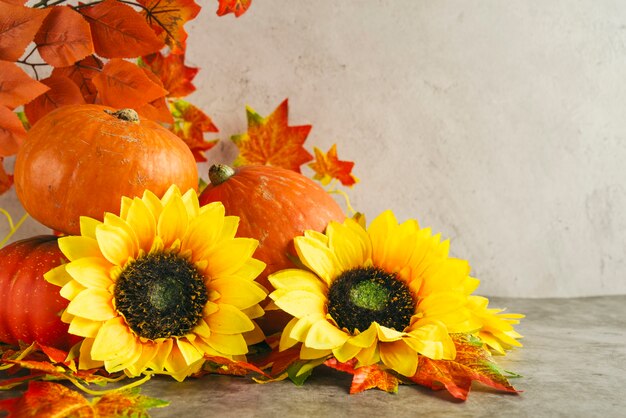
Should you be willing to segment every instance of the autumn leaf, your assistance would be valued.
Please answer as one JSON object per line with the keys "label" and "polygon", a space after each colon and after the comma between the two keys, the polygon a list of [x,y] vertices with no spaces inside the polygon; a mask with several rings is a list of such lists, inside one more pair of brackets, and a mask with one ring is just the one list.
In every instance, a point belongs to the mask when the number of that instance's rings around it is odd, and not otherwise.
{"label": "autumn leaf", "polygon": [[27,46],[32,42],[34,37],[45,18],[51,10],[47,9],[37,9],[17,4],[13,4],[0,1],[0,60],[15,61],[22,56]]}
{"label": "autumn leaf", "polygon": [[209,132],[218,132],[217,128],[208,116],[198,108],[190,103],[183,100],[178,100],[170,103],[170,109],[175,122],[170,129],[183,140],[189,147],[197,161],[201,162],[207,160],[202,153],[216,146],[217,140],[207,141],[204,140],[204,133]]}
{"label": "autumn leaf", "polygon": [[64,67],[69,66],[82,59],[94,53],[94,48],[89,24],[87,22],[80,13],[67,6],[56,6],[50,8],[50,12],[44,20],[42,25],[34,39],[39,53],[44,60],[53,67]]}
{"label": "autumn leaf", "polygon": [[91,29],[95,51],[99,55],[106,58],[132,58],[153,53],[161,49],[164,45],[140,14],[129,6],[114,0],[106,0],[92,6],[81,8],[80,11],[87,20]]}
{"label": "autumn leaf", "polygon": [[351,394],[359,393],[369,389],[376,388],[383,390],[390,393],[396,393],[398,390],[399,381],[396,377],[375,365],[354,368],[356,361],[354,359],[346,363],[340,363],[334,357],[325,361],[324,364],[329,367],[352,374],[353,378],[350,390]]}
{"label": "autumn leaf", "polygon": [[213,373],[236,376],[246,376],[252,372],[264,376],[269,377],[268,375],[255,365],[247,362],[231,360],[221,357],[209,356],[204,358],[207,361],[203,367],[206,372]]}
{"label": "autumn leaf", "polygon": [[238,17],[245,13],[251,4],[252,0],[219,0],[219,6],[217,12],[217,16],[222,16],[229,13],[234,13],[235,17]]}
{"label": "autumn leaf", "polygon": [[168,91],[168,97],[178,98],[186,96],[197,90],[191,82],[200,69],[192,67],[187,67],[184,62],[185,58],[185,54],[170,54],[165,56],[159,52],[159,53],[149,55],[142,58],[142,63],[148,67],[153,73],[157,75],[163,84],[164,88]]}
{"label": "autumn leaf", "polygon": [[409,379],[413,382],[436,390],[444,388],[454,397],[463,400],[467,399],[473,381],[477,381],[502,391],[517,393],[516,389],[510,384],[504,374],[493,361],[489,352],[480,341],[470,336],[454,334],[453,338],[456,348],[456,360],[433,360],[420,355],[416,374]]}
{"label": "autumn leaf", "polygon": [[0,410],[9,411],[8,417],[24,418],[33,417],[92,417],[148,417],[147,409],[168,406],[168,402],[140,395],[138,390],[117,391],[95,398],[91,402],[80,393],[57,383],[42,381],[34,381],[29,383],[28,389],[22,396],[0,401]]}
{"label": "autumn leaf", "polygon": [[[16,154],[26,136],[26,131],[18,117],[15,113],[5,106],[0,106],[0,158],[10,156]],[[0,194],[1,194],[3,187],[8,180],[5,173],[0,173]]]}
{"label": "autumn leaf", "polygon": [[102,104],[118,108],[130,107],[136,109],[152,101],[164,96],[168,92],[156,83],[140,68],[136,65],[127,61],[120,59],[111,59],[103,68],[101,73],[93,77],[92,81],[96,87]]}
{"label": "autumn leaf", "polygon": [[42,83],[50,88],[47,92],[39,96],[24,106],[24,111],[30,124],[33,125],[42,117],[53,110],[66,105],[77,104],[84,104],[85,101],[79,87],[73,81],[66,77],[57,75],[41,80]]}
{"label": "autumn leaf", "polygon": [[239,154],[233,164],[237,166],[255,164],[277,166],[293,170],[299,173],[301,172],[300,166],[313,159],[312,155],[302,147],[311,129],[311,125],[295,126],[288,126],[288,101],[286,98],[274,111],[269,117],[264,118],[247,106],[248,131],[244,134],[233,136],[232,140],[239,149]]}
{"label": "autumn leaf", "polygon": [[93,78],[100,73],[104,63],[94,55],[92,55],[70,66],[59,68],[54,68],[51,74],[52,77],[59,76],[64,76],[69,78],[78,86],[86,103],[94,103],[97,95],[97,90],[92,81]]}
{"label": "autumn leaf", "polygon": [[10,189],[13,183],[13,176],[8,174],[5,170],[4,165],[4,157],[0,157],[0,195],[4,193]]}
{"label": "autumn leaf", "polygon": [[31,78],[13,62],[4,61],[0,60],[0,106],[5,106],[12,110],[19,106],[29,102],[49,89],[49,87]]}
{"label": "autumn leaf", "polygon": [[183,25],[197,16],[201,8],[194,0],[137,0],[144,8],[143,13],[150,26],[163,42],[169,46],[172,54],[181,54],[185,52],[186,46],[187,33],[184,29]]}
{"label": "autumn leaf", "polygon": [[[174,120],[170,111],[168,102],[165,96],[162,96],[137,108],[136,111],[142,116],[150,119],[168,124],[173,124]],[[163,88],[163,83],[158,77],[158,76],[148,69],[143,66],[139,67],[152,82]]]}
{"label": "autumn leaf", "polygon": [[323,185],[327,185],[332,179],[337,179],[345,186],[352,186],[359,181],[351,172],[354,166],[354,162],[338,160],[336,145],[334,143],[327,153],[324,153],[316,147],[314,147],[314,151],[316,159],[313,163],[307,165],[315,171],[314,179],[320,181]]}

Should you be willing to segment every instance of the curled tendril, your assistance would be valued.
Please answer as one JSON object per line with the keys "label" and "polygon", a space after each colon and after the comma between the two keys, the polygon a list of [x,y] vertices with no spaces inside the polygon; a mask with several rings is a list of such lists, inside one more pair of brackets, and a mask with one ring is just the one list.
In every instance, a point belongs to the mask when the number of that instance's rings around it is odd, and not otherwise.
{"label": "curled tendril", "polygon": [[28,214],[26,213],[19,219],[17,223],[13,223],[13,219],[9,213],[4,209],[0,207],[0,212],[5,216],[8,222],[9,226],[9,231],[5,237],[0,241],[0,248],[4,246],[21,226],[26,219],[28,218]]}

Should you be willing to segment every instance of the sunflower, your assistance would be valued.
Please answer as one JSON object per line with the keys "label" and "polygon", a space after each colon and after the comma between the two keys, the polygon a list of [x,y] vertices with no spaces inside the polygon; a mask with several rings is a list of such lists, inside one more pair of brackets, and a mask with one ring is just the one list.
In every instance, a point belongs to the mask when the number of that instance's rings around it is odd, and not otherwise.
{"label": "sunflower", "polygon": [[514,330],[513,325],[518,324],[520,319],[525,317],[521,314],[509,313],[504,313],[504,309],[488,308],[489,300],[481,296],[471,295],[468,299],[468,306],[475,320],[480,322],[481,326],[477,333],[478,338],[485,343],[493,351],[502,355],[506,354],[506,350],[516,347],[520,347],[523,345],[516,339],[523,338],[520,334]]}
{"label": "sunflower", "polygon": [[455,346],[450,334],[476,332],[483,324],[468,306],[468,296],[478,285],[478,280],[469,276],[470,267],[466,261],[448,257],[449,243],[411,219],[400,225],[391,211],[386,211],[377,217],[367,229],[351,218],[341,223],[331,221],[324,234],[307,230],[303,236],[295,238],[294,243],[299,259],[307,269],[288,269],[272,274],[269,279],[275,289],[270,295],[276,305],[295,317],[284,328],[279,345],[281,351],[300,344],[300,359],[317,360],[333,356],[342,363],[356,358],[356,367],[380,364],[405,376],[413,376],[416,372],[419,356],[450,360],[456,358]]}
{"label": "sunflower", "polygon": [[124,371],[128,376],[136,376],[148,370],[158,373],[168,373],[179,381],[200,369],[205,356],[217,356],[235,360],[244,359],[249,345],[263,340],[263,334],[253,320],[264,313],[258,304],[266,297],[266,290],[253,281],[266,265],[251,257],[259,243],[253,239],[235,237],[239,218],[225,215],[225,209],[219,202],[200,207],[196,193],[192,189],[183,195],[176,186],[171,186],[161,200],[149,190],[140,198],[123,198],[119,216],[106,212],[103,222],[85,217],[80,220],[81,236],[60,237],[58,245],[70,262],[47,272],[45,279],[61,287],[60,294],[70,301],[61,318],[69,324],[69,332],[84,338],[80,347],[79,368],[105,367],[108,372]]}

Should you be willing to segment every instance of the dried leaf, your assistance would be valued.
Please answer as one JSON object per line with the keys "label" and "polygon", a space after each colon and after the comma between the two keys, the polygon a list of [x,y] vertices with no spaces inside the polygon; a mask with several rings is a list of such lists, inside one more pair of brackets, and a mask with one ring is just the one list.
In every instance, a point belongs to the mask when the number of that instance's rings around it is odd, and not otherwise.
{"label": "dried leaf", "polygon": [[[170,111],[166,96],[162,96],[135,109],[138,113],[140,115],[146,118],[150,119],[168,124],[173,124],[174,120]],[[142,66],[139,67],[150,80],[157,85],[163,88],[163,84],[159,78],[152,71]]]}
{"label": "dried leaf", "polygon": [[0,410],[4,410],[9,412],[8,417],[65,417],[69,416],[76,417],[93,417],[93,411],[87,399],[79,393],[57,383],[40,381],[34,381],[29,383],[28,389],[21,397],[0,401]]}
{"label": "dried leaf", "polygon": [[174,102],[170,102],[170,108],[174,121],[171,130],[182,139],[189,147],[197,161],[207,161],[202,153],[216,146],[217,140],[207,141],[204,140],[204,133],[209,132],[218,132],[218,130],[209,117],[197,107],[183,100],[178,100]]}
{"label": "dried leaf", "polygon": [[466,400],[474,380],[503,391],[517,393],[516,389],[510,384],[503,373],[492,360],[491,355],[481,342],[470,336],[460,335],[452,335],[457,351],[455,360],[432,360],[424,356],[420,356],[416,374],[409,379],[416,383],[438,390],[444,388],[454,397],[462,400]]}
{"label": "dried leaf", "polygon": [[0,60],[0,106],[5,106],[12,110],[19,106],[29,102],[49,89],[46,85],[31,78],[20,68],[14,63]]}
{"label": "dried leaf", "polygon": [[129,107],[136,109],[165,95],[168,92],[158,84],[153,81],[143,70],[136,65],[127,61],[120,59],[111,59],[104,67],[101,73],[93,77],[92,80],[99,94],[102,104],[118,108]]}
{"label": "dried leaf", "polygon": [[353,378],[350,390],[351,394],[359,393],[369,389],[376,388],[383,390],[390,393],[396,393],[400,382],[396,377],[375,365],[359,367],[355,369],[354,366],[356,362],[354,359],[346,363],[340,363],[334,357],[325,361],[325,365],[332,368],[352,374]]}
{"label": "dried leaf", "polygon": [[252,0],[219,0],[219,6],[217,11],[217,15],[221,16],[225,15],[229,13],[234,13],[235,17],[238,17],[245,13],[251,4]]}
{"label": "dried leaf", "polygon": [[138,3],[144,6],[143,14],[150,25],[155,32],[166,45],[168,45],[173,54],[180,54],[185,52],[187,35],[184,29],[183,25],[197,16],[201,8],[194,0],[138,0]]}
{"label": "dried leaf", "polygon": [[233,163],[236,166],[255,164],[277,166],[301,172],[300,166],[313,159],[312,155],[302,147],[311,129],[311,125],[295,126],[288,126],[288,100],[286,99],[274,111],[269,117],[263,118],[249,107],[247,108],[248,132],[231,138],[238,148],[240,153]]}
{"label": "dried leaf", "polygon": [[84,98],[86,103],[94,103],[97,95],[97,90],[92,81],[93,77],[99,74],[103,66],[102,61],[95,56],[92,55],[70,66],[59,68],[54,68],[52,72],[51,76],[65,76],[72,80],[79,88]]}
{"label": "dried leaf", "polygon": [[236,361],[220,357],[209,356],[204,359],[208,361],[204,366],[204,370],[210,373],[214,373],[237,376],[246,376],[252,372],[263,376],[270,377],[256,366],[250,363],[240,361]]}
{"label": "dried leaf", "polygon": [[313,163],[307,165],[315,171],[314,179],[319,180],[323,185],[327,185],[333,178],[338,180],[345,186],[353,186],[358,180],[351,172],[354,166],[354,162],[338,160],[336,145],[334,143],[327,153],[324,153],[314,146],[314,151],[316,159]]}
{"label": "dried leaf", "polygon": [[153,73],[157,75],[162,82],[165,89],[169,91],[167,97],[178,98],[186,96],[197,90],[191,82],[199,70],[198,68],[190,67],[185,66],[185,54],[171,54],[164,56],[160,53],[153,54],[143,57],[142,61]]}
{"label": "dried leaf", "polygon": [[5,170],[3,162],[4,157],[0,157],[0,195],[1,195],[10,189],[13,183],[13,176],[8,174]]}
{"label": "dried leaf", "polygon": [[[18,117],[15,113],[5,106],[0,106],[0,158],[13,155],[17,153],[26,136],[26,131]],[[9,179],[5,177],[7,173],[0,173],[0,194],[3,188],[2,184]]]}
{"label": "dried leaf", "polygon": [[27,46],[30,44],[43,21],[50,11],[47,9],[37,9],[17,4],[0,1],[0,60],[15,61],[22,56]]}
{"label": "dried leaf", "polygon": [[49,64],[55,67],[64,67],[69,66],[82,59],[94,53],[94,48],[89,24],[87,22],[80,13],[67,6],[56,6],[50,8],[50,12],[44,21],[41,27],[35,37],[35,41],[38,51],[43,59]]}
{"label": "dried leaf", "polygon": [[77,104],[84,104],[85,101],[79,87],[73,81],[66,77],[56,75],[40,81],[50,88],[47,92],[39,96],[24,106],[24,111],[30,124],[33,125],[42,117],[51,111],[66,105]]}
{"label": "dried leaf", "polygon": [[132,58],[153,53],[161,49],[164,45],[163,41],[158,38],[154,32],[139,13],[129,6],[113,0],[106,0],[92,6],[81,8],[80,11],[87,20],[91,28],[95,50],[98,55],[107,58]]}
{"label": "dried leaf", "polygon": [[139,394],[138,388],[132,390],[118,391],[110,393],[96,399],[93,405],[94,417],[122,417],[145,418],[149,417],[147,410],[153,408],[158,408],[168,406],[169,402],[154,398],[149,397]]}

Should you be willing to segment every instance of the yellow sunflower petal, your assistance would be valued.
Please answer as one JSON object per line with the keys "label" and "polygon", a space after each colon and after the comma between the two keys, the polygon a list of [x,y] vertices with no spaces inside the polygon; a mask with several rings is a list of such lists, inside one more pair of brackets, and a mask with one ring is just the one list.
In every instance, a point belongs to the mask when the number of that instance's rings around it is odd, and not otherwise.
{"label": "yellow sunflower petal", "polygon": [[299,258],[307,267],[315,272],[320,278],[324,280],[327,285],[330,285],[332,281],[340,272],[339,265],[336,257],[328,247],[316,239],[309,237],[299,236],[294,239],[294,244]]}
{"label": "yellow sunflower petal", "polygon": [[313,230],[307,230],[305,231],[304,232],[304,236],[310,238],[315,239],[319,241],[324,245],[328,245],[328,236],[320,232]]}
{"label": "yellow sunflower petal", "polygon": [[96,230],[97,226],[101,224],[102,222],[92,218],[84,216],[79,217],[80,227],[80,232],[83,237],[87,237],[95,239],[96,237]]}
{"label": "yellow sunflower petal", "polygon": [[365,348],[370,347],[377,342],[378,331],[377,324],[372,324],[368,329],[355,336],[351,337],[350,342],[351,344],[361,348]]}
{"label": "yellow sunflower petal", "polygon": [[200,208],[199,204],[198,195],[193,189],[189,189],[182,195],[181,199],[187,211],[189,219],[194,218],[198,216],[200,212]]}
{"label": "yellow sunflower petal", "polygon": [[411,347],[415,351],[425,356],[435,360],[444,359],[450,360],[455,358],[456,354],[455,344],[449,335],[448,330],[443,323],[437,321],[433,321],[421,325],[408,333],[408,338],[404,339],[405,343]]}
{"label": "yellow sunflower petal", "polygon": [[190,365],[203,358],[203,354],[197,348],[187,341],[183,339],[176,339],[175,342],[179,349],[186,363],[186,365]]}
{"label": "yellow sunflower petal", "polygon": [[92,288],[94,289],[87,289],[79,293],[68,305],[67,310],[70,314],[88,319],[99,321],[104,321],[109,320],[117,316],[112,304],[112,295],[106,290]]}
{"label": "yellow sunflower petal", "polygon": [[188,375],[189,367],[190,366],[186,361],[184,356],[182,352],[176,343],[174,343],[170,352],[169,356],[165,359],[164,368],[166,370],[170,373],[172,377],[178,381],[182,381]]}
{"label": "yellow sunflower petal", "polygon": [[80,346],[79,353],[79,369],[86,370],[90,369],[99,368],[104,365],[103,361],[94,360],[91,355],[91,351],[93,346],[94,340],[93,338],[85,338],[82,342]]}
{"label": "yellow sunflower petal", "polygon": [[301,290],[321,295],[326,293],[327,286],[314,274],[305,270],[297,269],[285,269],[268,276],[268,279],[275,289],[296,290]]}
{"label": "yellow sunflower petal", "polygon": [[108,372],[112,373],[124,370],[136,363],[140,359],[142,351],[141,344],[138,343],[137,338],[132,338],[131,343],[126,346],[127,350],[121,354],[117,357],[104,360],[104,364],[105,368]]}
{"label": "yellow sunflower petal", "polygon": [[373,249],[372,256],[374,265],[378,266],[389,272],[399,272],[408,265],[415,250],[419,227],[417,221],[413,220],[409,220],[399,225],[395,217],[392,212],[386,211],[374,220],[368,230],[372,240]]}
{"label": "yellow sunflower petal", "polygon": [[405,376],[412,376],[416,373],[418,362],[418,356],[416,352],[403,341],[399,341],[389,342],[380,344],[380,355],[381,359],[386,366],[399,373]]}
{"label": "yellow sunflower petal", "polygon": [[100,257],[84,257],[66,264],[66,271],[79,283],[87,288],[98,288],[104,290],[108,289],[113,283],[109,275],[109,271],[111,268],[111,264],[107,261]]}
{"label": "yellow sunflower petal", "polygon": [[343,225],[333,221],[331,221],[327,227],[326,232],[328,239],[328,247],[333,251],[337,258],[340,270],[343,271],[352,269],[364,265],[371,257],[372,251],[372,247],[370,238],[366,231],[352,219],[346,219]]}
{"label": "yellow sunflower petal", "polygon": [[211,347],[223,355],[242,355],[248,353],[248,348],[244,338],[241,334],[225,335],[227,334],[212,333],[210,339],[206,340]]}
{"label": "yellow sunflower petal", "polygon": [[425,276],[420,293],[423,295],[429,295],[436,292],[456,290],[463,291],[465,281],[468,277],[470,270],[469,263],[465,260],[451,258],[447,258],[433,266]]}
{"label": "yellow sunflower petal", "polygon": [[296,345],[299,341],[295,339],[290,336],[291,331],[298,321],[298,318],[292,318],[284,327],[280,337],[279,346],[279,351],[283,351]]}
{"label": "yellow sunflower petal", "polygon": [[95,360],[105,361],[108,359],[116,358],[126,353],[129,346],[135,347],[135,337],[130,331],[122,317],[114,317],[103,324],[95,338],[91,352],[91,357]]}
{"label": "yellow sunflower petal", "polygon": [[306,337],[312,325],[318,321],[324,318],[321,314],[317,315],[309,315],[299,319],[295,318],[297,322],[293,326],[289,333],[290,337],[298,341],[303,342],[306,340]]}
{"label": "yellow sunflower petal", "polygon": [[128,372],[130,372],[131,376],[137,376],[143,373],[148,367],[148,365],[156,355],[158,351],[158,344],[154,342],[150,341],[146,341],[141,343],[140,347],[141,353],[137,360],[135,361],[127,367]]}
{"label": "yellow sunflower petal", "polygon": [[308,347],[306,345],[302,345],[300,352],[300,358],[304,360],[313,360],[323,358],[328,356],[332,354],[332,352],[330,349],[320,350]]}
{"label": "yellow sunflower petal", "polygon": [[219,302],[235,306],[239,309],[245,309],[255,305],[265,299],[266,295],[261,289],[252,282],[238,279],[218,279],[211,281],[210,287],[220,293],[221,297]]}
{"label": "yellow sunflower petal", "polygon": [[97,242],[94,238],[81,236],[66,236],[58,239],[58,244],[59,248],[67,258],[71,261],[86,257],[103,257]]}
{"label": "yellow sunflower petal", "polygon": [[170,355],[174,343],[171,338],[165,340],[161,342],[155,342],[156,346],[156,353],[152,359],[148,362],[147,367],[152,369],[156,371],[163,371],[165,366],[165,362]]}
{"label": "yellow sunflower petal", "polygon": [[398,331],[394,329],[379,325],[378,323],[375,323],[378,339],[383,342],[391,342],[400,340],[406,333]]}
{"label": "yellow sunflower petal", "polygon": [[251,238],[237,238],[225,242],[218,248],[214,248],[208,256],[210,261],[206,270],[207,274],[211,277],[217,277],[230,275],[239,270],[252,256],[258,245],[258,241]]}
{"label": "yellow sunflower petal", "polygon": [[87,288],[85,287],[74,280],[71,280],[63,286],[59,292],[60,295],[64,298],[71,301],[79,294]]}
{"label": "yellow sunflower petal", "polygon": [[321,295],[305,291],[297,290],[286,292],[281,292],[279,289],[270,294],[270,296],[281,309],[296,317],[301,318],[307,315],[323,314],[325,309],[325,298]]}
{"label": "yellow sunflower petal", "polygon": [[155,194],[148,190],[146,190],[143,195],[141,199],[152,214],[155,220],[159,219],[161,213],[163,209],[163,204],[159,198]]}
{"label": "yellow sunflower petal", "polygon": [[265,313],[264,309],[258,304],[257,304],[245,309],[240,310],[247,316],[251,319],[255,319],[263,316]]}
{"label": "yellow sunflower petal", "polygon": [[242,334],[248,346],[259,343],[265,340],[265,334],[257,323],[253,321],[254,327],[253,331],[248,331]]}
{"label": "yellow sunflower petal", "polygon": [[67,272],[65,268],[65,264],[53,268],[44,274],[44,279],[48,282],[55,285],[59,286],[63,286],[72,280],[72,278]]}
{"label": "yellow sunflower petal", "polygon": [[219,310],[205,319],[212,333],[216,332],[222,334],[239,334],[243,332],[254,330],[254,325],[250,319],[238,309],[236,307],[226,304],[219,304]]}
{"label": "yellow sunflower petal", "polygon": [[334,356],[338,361],[343,363],[348,361],[355,357],[362,349],[361,347],[355,346],[347,342],[341,346],[332,350]]}
{"label": "yellow sunflower petal", "polygon": [[312,325],[307,334],[305,341],[305,345],[310,348],[321,350],[331,350],[344,344],[350,337],[347,333],[335,327],[325,319],[320,319]]}
{"label": "yellow sunflower petal", "polygon": [[172,198],[164,207],[157,221],[157,233],[162,240],[166,248],[170,247],[178,239],[182,238],[187,230],[188,226],[188,214],[184,204],[181,199]]}
{"label": "yellow sunflower petal", "polygon": [[206,253],[213,247],[219,243],[218,238],[224,222],[224,214],[225,210],[223,206],[219,201],[214,204],[210,205],[211,210],[206,210],[199,216],[190,220],[188,229],[182,240],[182,248],[191,250],[197,260],[206,258]]}
{"label": "yellow sunflower petal", "polygon": [[126,221],[136,234],[138,241],[139,248],[148,253],[152,247],[156,232],[156,220],[151,212],[146,205],[144,201],[136,197],[132,202],[125,217]]}
{"label": "yellow sunflower petal", "polygon": [[210,337],[211,332],[210,328],[206,322],[202,319],[200,319],[196,325],[193,330],[193,333],[199,336],[207,338]]}
{"label": "yellow sunflower petal", "polygon": [[364,348],[357,354],[354,356],[357,358],[359,367],[363,366],[367,366],[378,363],[380,360],[380,355],[379,344],[375,343],[368,347]]}
{"label": "yellow sunflower petal", "polygon": [[96,229],[96,236],[101,252],[106,259],[113,264],[123,266],[130,257],[135,257],[138,251],[136,237],[129,235],[127,229],[105,224],[99,224]]}
{"label": "yellow sunflower petal", "polygon": [[99,330],[102,325],[102,321],[95,321],[76,316],[71,320],[68,331],[70,334],[77,335],[82,337],[95,338]]}
{"label": "yellow sunflower petal", "polygon": [[238,216],[225,216],[221,231],[220,230],[219,241],[225,240],[229,240],[235,238],[236,232],[238,228],[240,220]]}

